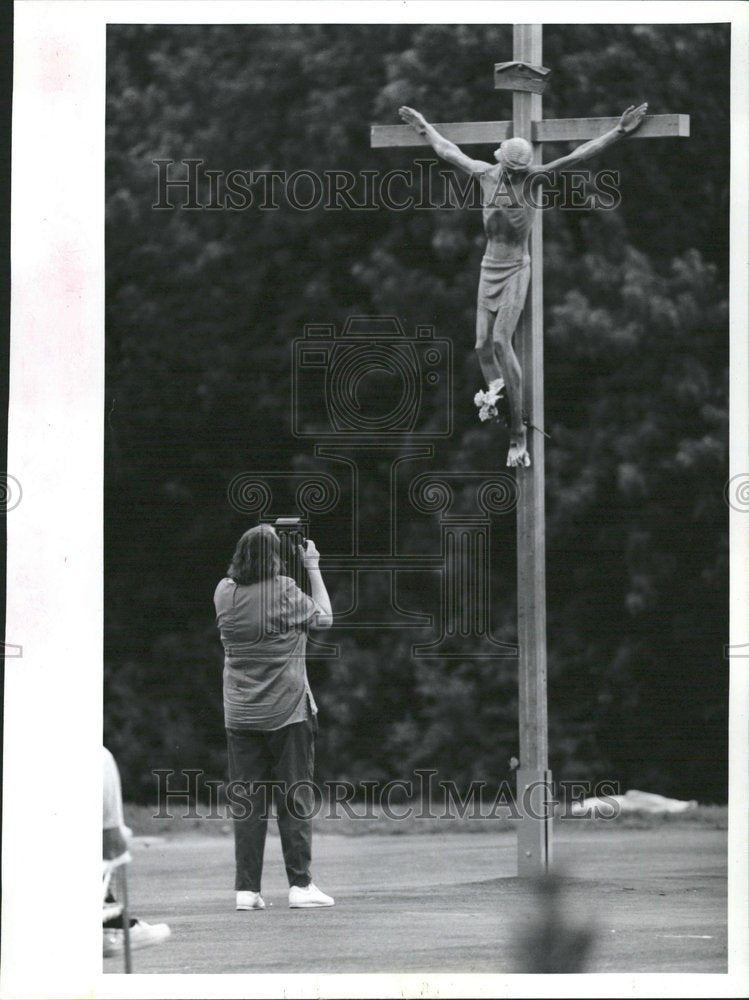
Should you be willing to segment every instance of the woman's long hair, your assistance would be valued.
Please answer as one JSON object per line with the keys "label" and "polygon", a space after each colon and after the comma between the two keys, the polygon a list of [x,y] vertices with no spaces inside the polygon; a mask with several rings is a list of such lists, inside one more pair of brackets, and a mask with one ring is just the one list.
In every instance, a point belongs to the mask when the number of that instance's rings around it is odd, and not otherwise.
{"label": "woman's long hair", "polygon": [[274,578],[279,575],[282,565],[279,539],[271,525],[263,523],[248,530],[240,538],[226,574],[237,584],[246,585]]}

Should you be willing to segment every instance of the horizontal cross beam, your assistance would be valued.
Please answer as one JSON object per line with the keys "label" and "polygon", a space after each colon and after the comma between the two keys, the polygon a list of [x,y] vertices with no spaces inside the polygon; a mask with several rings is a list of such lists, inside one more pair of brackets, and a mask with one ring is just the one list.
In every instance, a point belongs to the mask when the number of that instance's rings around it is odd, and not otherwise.
{"label": "horizontal cross beam", "polygon": [[[484,144],[504,141],[512,135],[512,121],[507,121],[434,124],[434,128],[447,139],[459,145]],[[375,125],[371,127],[371,148],[431,146],[426,137],[419,134],[409,125],[394,125],[390,126]]]}
{"label": "horizontal cross beam", "polygon": [[[617,125],[619,121],[619,116],[608,118],[586,118],[541,120],[533,123],[532,138],[534,142],[584,141],[599,137]],[[501,142],[513,135],[513,125],[511,121],[491,121],[466,123],[442,123],[433,125],[443,136],[459,145],[475,145]],[[635,139],[666,137],[688,137],[690,133],[690,115],[672,114],[645,116],[639,128],[628,137]],[[417,133],[408,125],[387,126],[375,125],[371,127],[371,148],[430,146],[428,140]]]}
{"label": "horizontal cross beam", "polygon": [[[534,124],[533,141],[544,142],[589,140],[600,136],[617,126],[620,121],[618,117],[594,118],[559,119],[542,120]],[[640,139],[664,137],[690,137],[690,115],[671,114],[645,116],[637,129],[628,136],[633,139]]]}

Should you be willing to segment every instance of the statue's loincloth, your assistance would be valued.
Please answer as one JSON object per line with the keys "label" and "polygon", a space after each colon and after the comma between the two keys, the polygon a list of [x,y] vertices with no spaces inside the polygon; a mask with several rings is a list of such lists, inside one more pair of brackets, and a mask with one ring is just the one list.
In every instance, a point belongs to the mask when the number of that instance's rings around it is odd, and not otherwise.
{"label": "statue's loincloth", "polygon": [[[478,291],[478,304],[496,315],[501,329],[506,330],[511,334],[516,327],[524,306],[531,272],[530,256],[526,254],[521,257],[508,260],[501,260],[485,255],[481,264],[481,272]],[[499,331],[495,321],[495,336]]]}

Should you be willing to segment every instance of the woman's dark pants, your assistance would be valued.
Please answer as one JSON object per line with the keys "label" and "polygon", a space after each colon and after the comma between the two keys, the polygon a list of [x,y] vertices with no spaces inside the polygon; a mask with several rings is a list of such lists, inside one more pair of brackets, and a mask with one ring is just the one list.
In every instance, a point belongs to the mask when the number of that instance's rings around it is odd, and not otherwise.
{"label": "woman's dark pants", "polygon": [[[311,882],[311,814],[315,805],[312,784],[314,767],[314,746],[317,722],[315,717],[271,731],[227,729],[230,788],[229,792],[230,806],[234,819],[236,873],[235,890],[260,892],[264,850],[271,801],[275,801],[277,818],[289,886],[306,886]],[[270,781],[281,783],[272,796]],[[293,801],[288,800],[288,789],[292,789]],[[300,788],[293,788],[299,782],[305,782]]]}

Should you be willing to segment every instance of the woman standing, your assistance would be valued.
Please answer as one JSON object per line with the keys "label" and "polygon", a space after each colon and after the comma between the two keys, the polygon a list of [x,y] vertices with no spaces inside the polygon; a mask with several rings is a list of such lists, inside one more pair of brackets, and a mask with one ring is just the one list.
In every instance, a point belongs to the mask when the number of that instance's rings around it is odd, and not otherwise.
{"label": "woman standing", "polygon": [[335,901],[317,888],[311,880],[311,806],[317,710],[306,674],[307,628],[328,628],[333,622],[331,603],[319,569],[319,553],[311,539],[298,548],[310,580],[312,596],[305,594],[290,577],[282,575],[281,542],[272,525],[261,524],[246,531],[239,540],[227,576],[217,586],[214,596],[218,626],[225,652],[223,684],[230,782],[246,787],[245,809],[234,814],[237,910],[265,909],[260,892],[264,849],[270,803],[268,782],[280,783],[277,817],[288,881],[290,908],[332,906]]}

